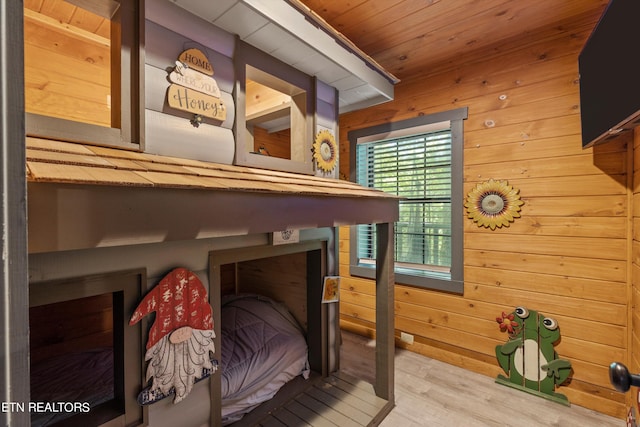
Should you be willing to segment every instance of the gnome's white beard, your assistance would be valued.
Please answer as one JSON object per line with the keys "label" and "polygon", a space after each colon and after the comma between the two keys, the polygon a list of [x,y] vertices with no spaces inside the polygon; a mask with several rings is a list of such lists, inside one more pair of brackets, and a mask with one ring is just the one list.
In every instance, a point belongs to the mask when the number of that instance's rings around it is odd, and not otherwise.
{"label": "gnome's white beard", "polygon": [[190,393],[195,380],[201,377],[203,369],[208,368],[212,373],[218,368],[210,360],[209,352],[216,353],[213,340],[215,336],[214,330],[200,330],[192,329],[193,334],[188,340],[175,344],[170,342],[169,338],[170,334],[166,335],[146,352],[145,360],[151,360],[148,366],[146,376],[147,381],[153,376],[152,391],[159,390],[167,396],[172,387],[175,393],[174,403],[178,403]]}

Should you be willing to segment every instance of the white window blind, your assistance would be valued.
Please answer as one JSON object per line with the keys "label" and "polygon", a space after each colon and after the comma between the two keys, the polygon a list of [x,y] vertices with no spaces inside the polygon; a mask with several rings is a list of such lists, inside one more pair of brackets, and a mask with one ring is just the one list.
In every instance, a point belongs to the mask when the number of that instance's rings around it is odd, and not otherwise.
{"label": "white window blind", "polygon": [[[395,225],[395,246],[396,270],[409,269],[416,275],[416,270],[424,274],[448,277],[451,269],[451,192],[452,142],[450,129],[446,129],[415,135],[357,144],[356,155],[356,179],[361,185],[374,188],[401,196],[399,211],[399,220]],[[376,257],[375,248],[375,226],[359,225],[357,231],[358,262],[365,264],[374,262]]]}

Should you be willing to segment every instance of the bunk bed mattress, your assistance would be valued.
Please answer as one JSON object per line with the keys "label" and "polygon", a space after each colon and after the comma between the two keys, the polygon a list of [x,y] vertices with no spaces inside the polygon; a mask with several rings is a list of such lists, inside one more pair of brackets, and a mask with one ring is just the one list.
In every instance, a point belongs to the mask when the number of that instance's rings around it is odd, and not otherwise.
{"label": "bunk bed mattress", "polygon": [[301,328],[285,306],[265,297],[254,295],[240,295],[225,298],[222,303],[221,318],[222,352],[221,365],[222,416],[223,426],[236,421],[259,404],[272,398],[284,384],[299,375],[308,378],[309,370],[307,345]]}
{"label": "bunk bed mattress", "polygon": [[[31,366],[31,402],[86,402],[93,408],[98,405],[114,398],[113,348],[97,348],[84,351],[65,354],[53,357]],[[39,412],[32,412],[31,425],[35,427],[48,425],[73,415],[67,412],[47,411]]]}

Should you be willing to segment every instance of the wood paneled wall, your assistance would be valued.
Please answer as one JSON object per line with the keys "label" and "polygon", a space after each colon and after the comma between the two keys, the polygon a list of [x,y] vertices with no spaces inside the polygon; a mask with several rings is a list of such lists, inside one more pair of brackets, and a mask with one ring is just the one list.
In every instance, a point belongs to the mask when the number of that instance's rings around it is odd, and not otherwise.
{"label": "wood paneled wall", "polygon": [[[632,227],[633,233],[632,242],[631,265],[631,286],[629,299],[630,305],[630,310],[629,323],[630,327],[629,340],[629,357],[627,365],[631,372],[635,373],[640,372],[640,313],[639,309],[640,305],[640,129],[636,128],[634,132],[633,147],[633,172]],[[628,406],[635,406],[635,416],[639,417],[640,402],[639,402],[635,391],[627,393],[627,398]]]}
{"label": "wood paneled wall", "polygon": [[25,97],[26,111],[33,113],[111,127],[111,118],[110,22],[67,3],[59,2],[47,2],[43,4],[32,0],[27,0],[25,4],[24,14],[25,62]]}
{"label": "wood paneled wall", "polygon": [[[574,370],[571,383],[558,389],[573,403],[621,418],[626,416],[625,397],[609,385],[608,366],[613,360],[625,361],[629,355],[629,298],[631,262],[631,205],[628,135],[593,149],[581,149],[577,56],[593,26],[593,22],[577,22],[575,27],[551,28],[525,40],[507,40],[466,62],[442,64],[436,71],[401,82],[396,87],[395,101],[340,117],[341,170],[349,176],[347,131],[465,106],[469,107],[469,117],[464,124],[464,196],[479,182],[492,178],[507,181],[519,190],[523,201],[522,216],[507,228],[492,230],[477,227],[469,218],[464,220],[464,295],[456,295],[397,284],[395,288],[396,336],[402,331],[415,335],[415,344],[408,345],[397,340],[397,345],[495,378],[501,371],[495,357],[495,347],[508,339],[499,329],[495,317],[522,305],[558,320],[562,339],[556,347],[559,357],[569,359]],[[340,230],[341,319],[342,327],[366,334],[375,333],[374,282],[349,276],[349,232],[345,227]],[[637,232],[633,259],[637,261],[640,236]],[[636,212],[640,212],[640,194],[633,199]],[[640,277],[638,263],[633,264],[634,277]],[[635,357],[633,366],[637,372],[640,361]],[[637,301],[640,286],[634,287],[634,296]]]}
{"label": "wood paneled wall", "polygon": [[276,132],[270,133],[265,129],[257,126],[253,127],[254,145],[254,151],[266,155],[286,159],[291,159],[291,134],[290,129],[287,129]]}
{"label": "wood paneled wall", "polygon": [[284,304],[305,331],[308,327],[307,304],[307,252],[300,252],[291,254],[258,259],[221,265],[221,287],[220,292],[222,296],[238,294],[256,294],[265,296]]}
{"label": "wood paneled wall", "polygon": [[263,295],[285,304],[302,328],[306,331],[308,327],[307,310],[307,256],[305,252],[247,261],[238,264],[238,293],[253,293]]}
{"label": "wood paneled wall", "polygon": [[43,305],[30,308],[29,320],[30,324],[30,359],[33,364],[52,357],[104,347],[113,347],[113,294],[108,293],[91,297]]}

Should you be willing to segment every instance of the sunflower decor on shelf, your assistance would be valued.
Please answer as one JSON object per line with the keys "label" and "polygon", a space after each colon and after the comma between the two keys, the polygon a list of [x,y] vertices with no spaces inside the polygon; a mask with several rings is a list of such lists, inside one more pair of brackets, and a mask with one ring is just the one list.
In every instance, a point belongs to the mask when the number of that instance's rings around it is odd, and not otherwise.
{"label": "sunflower decor on shelf", "polygon": [[498,227],[507,227],[517,218],[521,216],[520,214],[521,206],[525,203],[520,199],[519,190],[508,185],[507,181],[497,181],[489,178],[489,180],[478,184],[467,196],[465,206],[467,211],[468,217],[476,222],[479,227],[485,227],[494,230]]}
{"label": "sunflower decor on shelf", "polygon": [[319,169],[325,172],[330,172],[335,168],[337,160],[337,154],[338,148],[334,137],[329,130],[320,130],[316,136],[313,146],[313,155]]}

